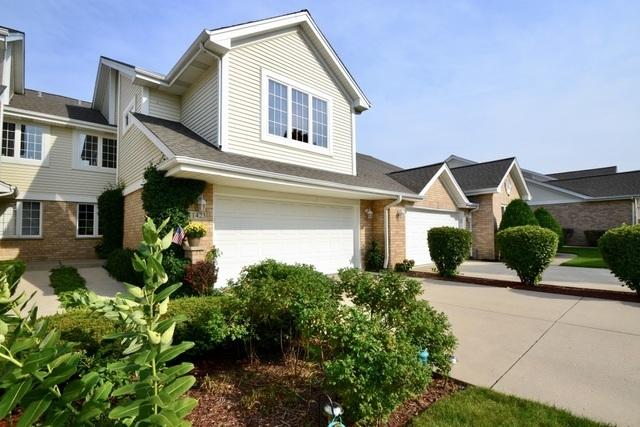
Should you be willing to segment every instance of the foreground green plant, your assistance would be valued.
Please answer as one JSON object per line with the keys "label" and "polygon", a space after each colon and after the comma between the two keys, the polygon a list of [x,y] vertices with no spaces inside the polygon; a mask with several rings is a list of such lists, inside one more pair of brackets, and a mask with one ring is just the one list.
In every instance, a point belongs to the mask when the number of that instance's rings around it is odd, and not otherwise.
{"label": "foreground green plant", "polygon": [[109,365],[109,369],[131,373],[131,382],[112,391],[111,397],[116,403],[108,415],[110,419],[125,425],[138,425],[179,426],[190,424],[183,420],[197,404],[197,400],[183,396],[195,382],[195,377],[185,375],[193,369],[193,364],[184,362],[172,367],[167,364],[195,345],[191,341],[172,345],[176,319],[162,317],[167,313],[170,295],[180,287],[179,283],[160,288],[167,283],[168,277],[163,267],[163,253],[171,244],[171,229],[161,238],[167,224],[168,218],[158,227],[148,217],[143,227],[143,241],[133,259],[134,270],[143,274],[144,285],[140,287],[125,283],[128,294],[119,294],[113,301],[90,295],[89,300],[93,309],[116,321],[123,332],[114,334],[109,338],[120,339],[124,347],[123,360]]}
{"label": "foreground green plant", "polygon": [[76,375],[81,354],[74,351],[72,344],[60,341],[60,332],[54,329],[49,330],[46,319],[37,319],[37,308],[33,306],[26,317],[22,314],[31,299],[16,292],[20,277],[10,266],[7,271],[0,272],[0,389],[2,393],[0,400],[0,419],[8,418],[10,426],[13,421],[13,411],[19,406],[22,410],[17,425],[18,427],[35,425],[41,423],[54,426],[75,425],[85,425],[108,409],[109,403],[107,399],[111,390],[112,384],[108,382],[101,382],[98,374],[92,371],[70,382]]}

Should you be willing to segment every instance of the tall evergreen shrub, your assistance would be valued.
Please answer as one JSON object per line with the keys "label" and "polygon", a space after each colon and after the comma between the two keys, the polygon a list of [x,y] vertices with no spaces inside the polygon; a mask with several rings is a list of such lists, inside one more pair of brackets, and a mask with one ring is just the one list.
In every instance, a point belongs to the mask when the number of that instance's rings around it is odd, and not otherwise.
{"label": "tall evergreen shrub", "polygon": [[101,242],[96,247],[96,251],[99,256],[106,259],[112,251],[122,249],[123,241],[124,205],[123,189],[121,185],[113,188],[107,188],[98,198],[98,206],[100,227],[102,234]]}
{"label": "tall evergreen shrub", "polygon": [[515,199],[508,204],[502,217],[499,230],[504,230],[508,228],[526,225],[539,225],[538,221],[527,203],[521,199]]}

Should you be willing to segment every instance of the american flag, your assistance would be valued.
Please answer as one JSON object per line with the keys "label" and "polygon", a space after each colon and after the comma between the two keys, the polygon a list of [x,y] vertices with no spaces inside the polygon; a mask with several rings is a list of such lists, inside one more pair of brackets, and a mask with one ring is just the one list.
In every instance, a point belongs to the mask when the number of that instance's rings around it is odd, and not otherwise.
{"label": "american flag", "polygon": [[172,239],[172,243],[174,243],[180,245],[185,238],[185,233],[183,228],[179,226],[176,229]]}

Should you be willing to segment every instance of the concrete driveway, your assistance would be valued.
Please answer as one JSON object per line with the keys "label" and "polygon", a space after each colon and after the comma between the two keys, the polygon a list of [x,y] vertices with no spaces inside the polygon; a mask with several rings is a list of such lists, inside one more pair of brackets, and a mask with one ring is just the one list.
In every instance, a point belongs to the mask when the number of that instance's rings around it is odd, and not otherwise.
{"label": "concrete driveway", "polygon": [[456,354],[458,361],[451,374],[456,378],[503,392],[555,405],[590,418],[620,425],[640,426],[640,359],[640,304],[591,299],[423,279],[424,287],[423,297],[448,315],[460,344]]}
{"label": "concrete driveway", "polygon": [[[608,269],[595,268],[572,267],[555,265],[551,265],[544,273],[542,283],[551,285],[590,288],[604,290],[635,292],[627,287],[622,285],[611,273]],[[463,263],[459,270],[461,275],[493,279],[498,279],[515,281],[519,280],[515,271],[506,268],[504,264],[500,262],[495,262],[468,260]],[[421,271],[433,271],[435,265],[429,264],[414,268],[414,270]]]}
{"label": "concrete driveway", "polygon": [[[49,278],[50,270],[58,265],[56,262],[31,262],[27,264],[27,269],[18,286],[18,291],[24,291],[28,296],[35,292],[33,301],[38,307],[38,315],[43,316],[50,315],[62,310],[57,298],[49,284]],[[73,261],[65,262],[65,265],[73,266],[77,268],[79,273],[87,282],[87,288],[99,295],[103,296],[112,297],[118,292],[124,291],[122,284],[111,278],[102,266],[102,261],[89,260],[91,261],[82,260],[84,261]]]}

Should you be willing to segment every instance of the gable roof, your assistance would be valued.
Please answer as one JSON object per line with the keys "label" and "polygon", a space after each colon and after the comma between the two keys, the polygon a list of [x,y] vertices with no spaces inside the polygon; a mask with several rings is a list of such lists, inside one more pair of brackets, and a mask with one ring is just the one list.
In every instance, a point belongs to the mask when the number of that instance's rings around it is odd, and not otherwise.
{"label": "gable roof", "polygon": [[389,174],[392,178],[402,184],[406,187],[419,194],[424,188],[438,172],[442,167],[444,162],[408,169],[394,171]]}
{"label": "gable roof", "polygon": [[487,162],[473,164],[450,169],[454,176],[465,193],[482,191],[487,190],[492,190],[498,188],[515,161],[515,157],[503,159]]}
{"label": "gable roof", "polygon": [[26,89],[24,94],[14,94],[9,104],[9,107],[50,115],[58,116],[63,118],[93,123],[103,125],[109,125],[104,116],[99,111],[92,108],[91,103],[71,98],[29,89]]}
{"label": "gable roof", "polygon": [[410,197],[419,198],[418,194],[386,175],[400,168],[367,155],[357,153],[357,175],[344,174],[286,163],[253,157],[222,151],[208,142],[181,123],[145,115],[138,113],[133,113],[134,123],[138,122],[141,127],[161,142],[168,151],[165,155],[181,158],[188,158],[206,162],[208,165],[232,167],[249,172],[258,172],[270,174],[276,174],[282,177],[292,177],[365,189],[379,190],[390,193],[406,195]]}
{"label": "gable roof", "polygon": [[580,178],[584,177],[606,175],[613,174],[617,173],[617,166],[610,166],[598,168],[570,171],[547,174],[547,176],[552,177],[556,179],[567,179]]}
{"label": "gable roof", "polygon": [[626,172],[566,179],[547,181],[545,184],[585,195],[593,198],[604,197],[640,196],[640,171]]}

